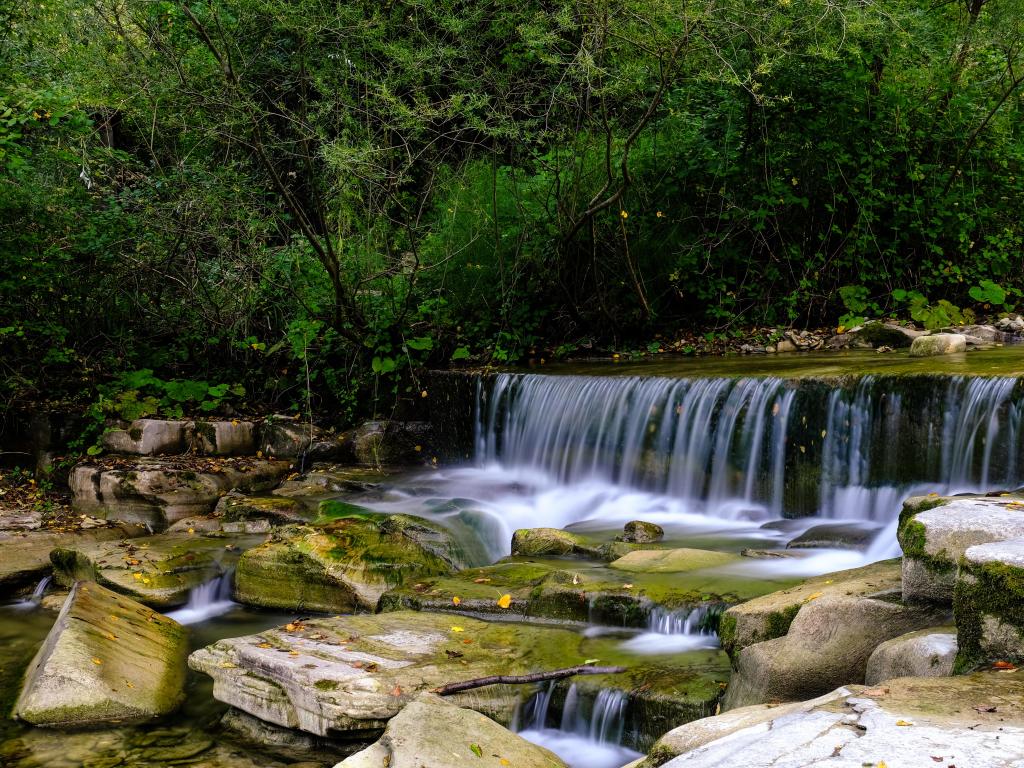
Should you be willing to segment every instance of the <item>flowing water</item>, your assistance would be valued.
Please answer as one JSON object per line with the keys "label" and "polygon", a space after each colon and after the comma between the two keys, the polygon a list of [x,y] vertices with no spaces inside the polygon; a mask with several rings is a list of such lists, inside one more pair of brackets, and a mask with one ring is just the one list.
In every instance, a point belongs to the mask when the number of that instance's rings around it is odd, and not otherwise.
{"label": "flowing water", "polygon": [[706,606],[702,606],[692,609],[670,610],[657,606],[651,611],[647,630],[624,642],[622,647],[635,653],[644,654],[660,654],[681,653],[693,650],[710,649],[719,647],[716,630],[717,624],[712,618],[716,611]]}
{"label": "flowing water", "polygon": [[223,574],[191,590],[187,604],[183,607],[165,614],[169,617],[182,624],[188,625],[203,622],[226,613],[237,608],[238,604],[232,600],[233,586],[233,568]]}

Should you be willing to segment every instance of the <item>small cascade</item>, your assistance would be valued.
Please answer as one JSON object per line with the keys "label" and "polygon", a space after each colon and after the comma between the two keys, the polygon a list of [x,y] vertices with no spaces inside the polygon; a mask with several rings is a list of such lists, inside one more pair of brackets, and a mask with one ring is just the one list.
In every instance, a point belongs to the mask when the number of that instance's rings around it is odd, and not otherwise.
{"label": "small cascade", "polygon": [[613,689],[602,689],[589,707],[574,683],[566,692],[558,729],[547,726],[553,696],[556,691],[554,684],[550,684],[530,698],[523,708],[522,717],[516,720],[522,725],[521,736],[556,753],[573,768],[617,768],[639,757],[640,753],[622,746],[624,740],[628,699],[624,692]]}
{"label": "small cascade", "polygon": [[636,653],[655,654],[680,653],[693,650],[712,649],[719,647],[716,629],[718,609],[703,605],[696,608],[671,611],[661,607],[656,607],[651,611],[647,630],[624,642],[623,647]]}
{"label": "small cascade", "polygon": [[583,498],[597,519],[631,493],[634,507],[669,520],[680,515],[701,515],[723,521],[761,520],[786,515],[817,515],[826,518],[892,522],[906,496],[922,492],[956,493],[1018,487],[1024,479],[1024,388],[1017,377],[977,377],[958,375],[864,376],[843,380],[785,380],[777,378],[692,378],[501,374],[477,388],[477,463],[557,488],[574,489],[557,500],[564,506]]}
{"label": "small cascade", "polygon": [[38,583],[30,596],[20,601],[17,605],[22,608],[31,609],[39,606],[45,594],[53,580],[52,576],[48,575],[42,578]]}
{"label": "small cascade", "polygon": [[233,576],[233,570],[229,570],[224,573],[194,588],[190,591],[187,605],[165,615],[184,625],[199,623],[228,612],[238,605],[232,600]]}

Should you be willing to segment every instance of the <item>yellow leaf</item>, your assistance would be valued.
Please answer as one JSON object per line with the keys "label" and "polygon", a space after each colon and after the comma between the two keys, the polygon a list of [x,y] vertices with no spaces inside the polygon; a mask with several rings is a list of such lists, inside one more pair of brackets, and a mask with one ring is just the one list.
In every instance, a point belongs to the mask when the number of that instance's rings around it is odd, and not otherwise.
{"label": "yellow leaf", "polygon": [[454,633],[459,633],[464,631],[464,628],[460,626],[450,626],[450,631]]}
{"label": "yellow leaf", "polygon": [[133,573],[133,577],[135,580],[139,580],[143,579],[141,573]]}
{"label": "yellow leaf", "polygon": [[903,720],[897,720],[896,723],[897,726],[912,726],[913,724],[914,723]]}
{"label": "yellow leaf", "polygon": [[512,598],[510,594],[504,594],[498,599],[497,604],[500,608],[507,609],[511,606]]}
{"label": "yellow leaf", "polygon": [[887,768],[887,766],[885,762],[880,760],[876,767],[877,768]]}
{"label": "yellow leaf", "polygon": [[458,596],[453,596],[452,599],[452,603],[456,606],[460,605],[462,601],[460,597]]}
{"label": "yellow leaf", "polygon": [[195,532],[194,528],[190,527],[188,530],[188,534],[194,534]]}
{"label": "yellow leaf", "polygon": [[504,766],[508,766],[512,764],[511,763],[508,759],[502,757],[499,761],[500,765]]}
{"label": "yellow leaf", "polygon": [[98,665],[102,665],[103,661],[97,657],[93,657],[91,660],[93,664]]}
{"label": "yellow leaf", "polygon": [[820,598],[823,594],[822,592],[816,592],[805,598],[804,602],[809,602],[816,599]]}

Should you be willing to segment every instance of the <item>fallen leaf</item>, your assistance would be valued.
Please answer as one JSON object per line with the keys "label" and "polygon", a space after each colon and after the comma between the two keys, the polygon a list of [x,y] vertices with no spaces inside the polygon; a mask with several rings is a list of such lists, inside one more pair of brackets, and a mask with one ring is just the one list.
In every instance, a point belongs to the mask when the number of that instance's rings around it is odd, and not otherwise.
{"label": "fallen leaf", "polygon": [[482,751],[481,747],[477,744],[473,743],[474,744],[470,744],[470,749],[478,758],[482,757]]}
{"label": "fallen leaf", "polygon": [[454,625],[450,627],[450,631],[454,633],[457,633],[464,632],[464,628],[460,626],[454,626]]}
{"label": "fallen leaf", "polygon": [[940,756],[930,756],[933,761],[936,762],[942,762],[944,758]]}
{"label": "fallen leaf", "polygon": [[504,594],[498,599],[497,604],[500,608],[506,609],[510,608],[512,598],[510,594]]}
{"label": "fallen leaf", "polygon": [[914,723],[904,720],[901,719],[896,721],[895,725],[903,727],[908,726],[912,726],[913,724]]}
{"label": "fallen leaf", "polygon": [[393,690],[391,691],[391,695],[397,697],[401,697],[403,692],[400,686],[396,684]]}
{"label": "fallen leaf", "polygon": [[452,602],[455,606],[459,606],[460,605],[462,601],[460,597],[458,596],[453,596],[452,598]]}
{"label": "fallen leaf", "polygon": [[864,690],[862,695],[871,696],[879,696],[884,695],[889,693],[890,688],[884,688],[878,687]]}
{"label": "fallen leaf", "polygon": [[823,595],[823,592],[817,592],[812,594],[805,598],[804,603],[809,602],[819,598]]}
{"label": "fallen leaf", "polygon": [[989,713],[998,711],[996,706],[976,706],[972,708],[980,713]]}
{"label": "fallen leaf", "polygon": [[1015,670],[1017,667],[1012,663],[1007,661],[999,660],[992,663],[992,668],[998,670],[1004,670],[1008,671]]}
{"label": "fallen leaf", "polygon": [[489,578],[478,578],[473,580],[473,583],[479,584],[483,583],[487,583],[491,581],[491,579]]}
{"label": "fallen leaf", "polygon": [[92,659],[91,660],[93,664],[98,665],[102,665],[103,661],[100,659],[96,657],[92,657]]}
{"label": "fallen leaf", "polygon": [[262,642],[257,644],[258,649],[259,648],[264,648],[262,649],[270,648],[272,647],[270,643],[268,642]]}
{"label": "fallen leaf", "polygon": [[499,764],[503,766],[507,766],[511,765],[511,763],[508,759],[504,758],[499,759]]}
{"label": "fallen leaf", "polygon": [[631,583],[627,583],[622,585],[623,590],[624,589],[631,589],[635,586]]}
{"label": "fallen leaf", "polygon": [[464,654],[460,652],[447,649],[446,648],[445,652],[448,658],[453,658],[451,659],[460,658],[464,656]]}

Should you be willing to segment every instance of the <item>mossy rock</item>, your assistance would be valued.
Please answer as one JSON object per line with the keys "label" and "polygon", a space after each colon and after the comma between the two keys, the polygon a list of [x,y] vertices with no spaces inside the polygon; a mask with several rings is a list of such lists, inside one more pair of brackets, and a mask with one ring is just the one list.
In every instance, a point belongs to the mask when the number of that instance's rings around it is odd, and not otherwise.
{"label": "mossy rock", "polygon": [[[613,626],[637,627],[646,625],[651,607],[690,608],[709,603],[735,604],[794,583],[792,579],[765,580],[720,573],[712,569],[667,573],[636,573],[618,570],[598,561],[568,561],[564,559],[509,557],[490,566],[470,569],[448,576],[428,579],[390,591],[381,598],[379,609],[386,611],[407,609],[450,612],[509,620],[593,622]],[[498,602],[504,594],[510,597],[509,607],[503,608]]]}
{"label": "mossy rock", "polygon": [[305,522],[311,520],[314,516],[305,506],[295,499],[279,496],[250,496],[234,493],[228,493],[218,503],[214,513],[222,517],[223,523],[246,522],[257,520],[268,520],[274,523],[286,523]]}
{"label": "mossy rock", "polygon": [[533,528],[515,530],[511,544],[511,555],[528,557],[563,556],[577,555],[587,557],[594,557],[598,551],[598,545],[583,536],[555,528]]}
{"label": "mossy rock", "polygon": [[247,604],[292,610],[347,612],[358,608],[373,610],[384,591],[428,577],[448,575],[461,565],[458,547],[444,529],[428,521],[408,516],[359,515],[337,516],[331,523],[315,526],[294,526],[279,530],[269,540],[245,553],[239,562],[235,582],[236,599]]}
{"label": "mossy rock", "polygon": [[960,674],[1001,660],[1024,665],[1024,539],[971,546],[965,553],[956,580],[954,595],[954,610],[958,632],[958,651],[954,670]]}
{"label": "mossy rock", "polygon": [[723,566],[739,561],[740,557],[734,554],[687,548],[661,550],[636,550],[610,563],[611,568],[632,573],[681,573]]}

